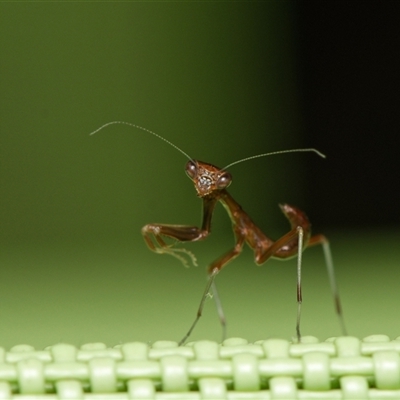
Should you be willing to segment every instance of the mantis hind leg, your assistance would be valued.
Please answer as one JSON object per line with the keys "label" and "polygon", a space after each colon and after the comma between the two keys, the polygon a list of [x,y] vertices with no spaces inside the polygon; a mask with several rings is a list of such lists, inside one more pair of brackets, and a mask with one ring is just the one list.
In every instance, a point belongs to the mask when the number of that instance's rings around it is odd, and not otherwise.
{"label": "mantis hind leg", "polygon": [[296,333],[298,342],[302,341],[301,340],[300,324],[301,316],[302,294],[301,274],[302,264],[302,253],[304,245],[304,230],[302,226],[297,226],[297,227],[290,230],[290,231],[275,242],[268,248],[256,253],[256,262],[259,266],[270,258],[274,257],[283,259],[292,257],[297,255],[297,288],[296,292],[297,298],[297,308],[296,329]]}
{"label": "mantis hind leg", "polygon": [[324,253],[325,262],[327,270],[329,280],[332,294],[334,301],[335,312],[336,312],[341,328],[342,333],[345,337],[347,335],[347,331],[344,319],[341,302],[337,285],[332,256],[328,239],[324,235],[318,234],[319,235],[312,236],[309,241],[308,246],[309,247],[317,245],[321,245]]}
{"label": "mantis hind leg", "polygon": [[302,296],[301,274],[302,264],[302,252],[305,248],[321,244],[323,248],[327,270],[336,311],[343,335],[347,335],[339,294],[337,286],[329,243],[326,237],[322,235],[311,236],[310,231],[311,226],[307,218],[303,212],[294,207],[287,205],[281,205],[282,210],[291,223],[292,229],[286,234],[276,241],[272,243],[266,240],[264,246],[261,246],[255,250],[255,261],[259,266],[270,258],[288,259],[297,255],[297,309],[296,332],[299,343],[301,339],[300,327]]}

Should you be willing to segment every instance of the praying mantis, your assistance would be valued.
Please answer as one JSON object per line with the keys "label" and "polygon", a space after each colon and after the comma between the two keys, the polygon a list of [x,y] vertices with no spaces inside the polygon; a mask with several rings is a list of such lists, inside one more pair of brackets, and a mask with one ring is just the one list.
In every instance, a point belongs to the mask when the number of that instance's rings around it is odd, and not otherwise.
{"label": "praying mantis", "polygon": [[177,242],[193,242],[203,240],[210,234],[213,211],[217,203],[221,202],[226,210],[231,221],[235,240],[233,248],[212,262],[207,269],[207,282],[194,320],[184,337],[179,341],[179,345],[183,345],[190,336],[202,315],[205,302],[211,290],[214,298],[223,332],[223,340],[226,336],[226,320],[215,284],[215,279],[218,274],[225,266],[239,255],[246,243],[253,251],[255,263],[261,265],[271,258],[275,258],[284,260],[297,257],[297,286],[296,290],[297,304],[296,331],[297,341],[301,343],[300,321],[301,317],[302,295],[301,273],[302,269],[302,252],[306,248],[318,245],[322,245],[335,308],[343,335],[347,335],[340,298],[337,286],[332,258],[328,239],[323,234],[311,235],[311,225],[305,213],[292,205],[286,204],[279,205],[283,213],[290,223],[290,231],[275,241],[265,235],[227,190],[228,186],[232,183],[232,175],[226,170],[236,164],[256,158],[272,155],[297,152],[312,152],[323,158],[326,156],[313,148],[304,148],[263,153],[236,161],[222,168],[216,166],[212,164],[193,159],[176,145],[154,132],[140,126],[125,121],[114,121],[105,124],[90,134],[90,136],[110,125],[117,124],[124,124],[149,133],[169,144],[188,158],[185,168],[186,173],[193,183],[198,197],[202,198],[203,204],[202,222],[200,227],[195,226],[163,224],[146,224],[141,231],[144,239],[150,250],[159,254],[168,254],[178,259],[187,267],[186,255],[196,266],[196,258],[191,252],[184,248],[177,248],[165,241],[164,236],[173,239]]}

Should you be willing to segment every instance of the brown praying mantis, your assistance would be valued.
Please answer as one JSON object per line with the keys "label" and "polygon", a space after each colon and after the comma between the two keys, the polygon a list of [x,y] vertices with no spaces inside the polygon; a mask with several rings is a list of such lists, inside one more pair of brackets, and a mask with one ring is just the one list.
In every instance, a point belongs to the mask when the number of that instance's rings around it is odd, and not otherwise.
{"label": "brown praying mantis", "polygon": [[218,274],[226,265],[240,254],[245,243],[254,251],[255,264],[261,265],[271,258],[282,259],[289,259],[297,256],[297,308],[296,329],[297,341],[301,341],[300,323],[302,299],[301,271],[302,267],[302,253],[305,248],[317,245],[322,245],[336,313],[338,317],[343,335],[347,335],[342,310],[329,243],[326,237],[320,234],[311,235],[311,225],[306,215],[296,207],[286,204],[280,204],[281,210],[290,223],[291,230],[275,241],[266,236],[255,224],[248,215],[229,193],[227,189],[233,179],[227,169],[238,163],[265,156],[297,152],[313,152],[325,159],[324,154],[313,148],[304,148],[271,152],[248,157],[234,162],[221,169],[211,164],[195,160],[178,147],[163,137],[145,128],[123,121],[115,121],[105,124],[90,134],[91,135],[112,124],[124,124],[149,133],[164,141],[179,151],[189,159],[185,168],[186,173],[193,183],[198,196],[203,200],[203,211],[201,227],[181,225],[159,224],[147,224],[142,229],[142,234],[147,245],[152,251],[161,254],[168,254],[174,256],[187,266],[187,261],[183,254],[189,257],[193,264],[197,266],[195,257],[188,249],[174,247],[165,241],[163,237],[169,237],[178,242],[193,242],[203,240],[211,233],[211,222],[214,209],[217,203],[221,202],[230,217],[235,240],[234,247],[209,265],[207,269],[208,277],[207,283],[198,308],[195,319],[184,337],[180,340],[179,345],[184,344],[191,334],[201,317],[206,300],[211,290],[216,304],[219,317],[223,332],[223,340],[226,336],[226,320],[215,284],[215,279]]}

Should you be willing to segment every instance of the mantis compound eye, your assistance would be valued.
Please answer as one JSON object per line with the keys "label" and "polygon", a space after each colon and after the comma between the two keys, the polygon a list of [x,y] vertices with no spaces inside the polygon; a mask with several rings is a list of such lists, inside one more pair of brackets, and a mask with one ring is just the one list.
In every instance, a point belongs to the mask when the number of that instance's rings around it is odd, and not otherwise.
{"label": "mantis compound eye", "polygon": [[232,181],[232,177],[230,173],[229,172],[225,172],[224,174],[219,177],[216,183],[218,189],[222,189],[226,188],[230,185]]}
{"label": "mantis compound eye", "polygon": [[192,179],[192,180],[196,178],[197,174],[197,167],[196,163],[190,160],[191,161],[188,161],[185,167],[186,175],[187,173],[188,177]]}

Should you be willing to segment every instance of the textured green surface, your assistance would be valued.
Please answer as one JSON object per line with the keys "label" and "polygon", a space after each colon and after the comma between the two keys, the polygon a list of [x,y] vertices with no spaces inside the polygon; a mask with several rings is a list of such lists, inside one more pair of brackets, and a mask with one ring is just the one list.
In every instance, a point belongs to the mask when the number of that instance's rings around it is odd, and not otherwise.
{"label": "textured green surface", "polygon": [[320,343],[316,337],[304,337],[302,344],[293,344],[280,338],[248,343],[246,339],[236,338],[227,339],[222,345],[209,341],[192,342],[179,348],[176,342],[158,341],[150,345],[140,342],[132,342],[109,348],[101,343],[86,344],[78,348],[68,344],[60,344],[38,351],[27,345],[16,346],[8,352],[1,351],[0,370],[0,398],[43,399],[57,398],[82,399],[234,399],[345,399],[384,398],[394,399],[400,397],[400,338],[392,341],[385,335],[373,335],[361,341],[354,337],[337,337]]}

